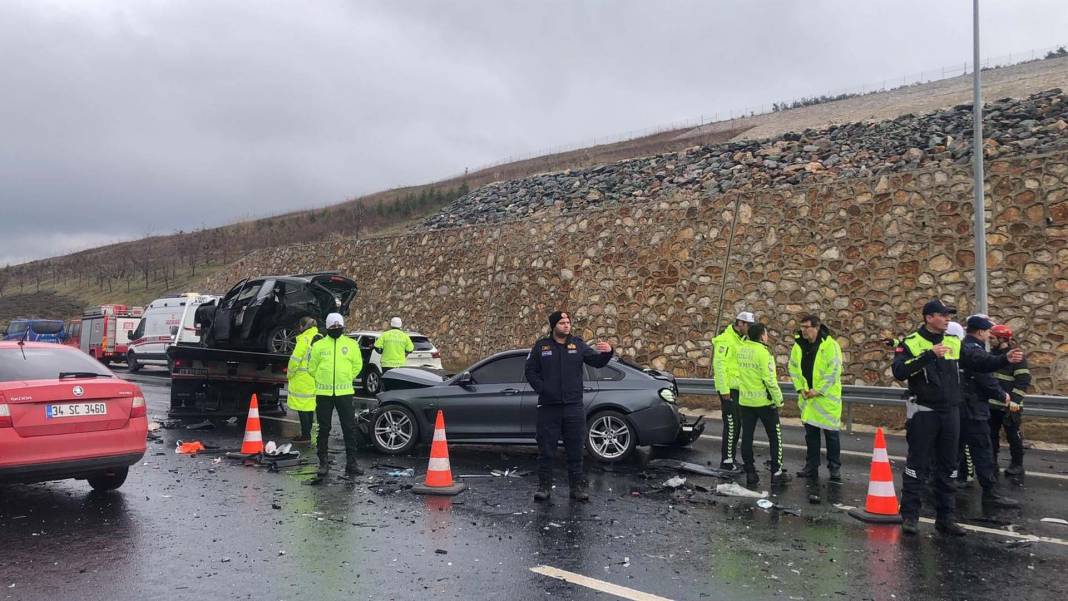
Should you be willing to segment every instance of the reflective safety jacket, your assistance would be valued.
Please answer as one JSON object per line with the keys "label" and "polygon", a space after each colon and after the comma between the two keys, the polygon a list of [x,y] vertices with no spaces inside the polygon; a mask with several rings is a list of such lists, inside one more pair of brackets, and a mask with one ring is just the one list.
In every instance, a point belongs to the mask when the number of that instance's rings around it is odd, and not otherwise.
{"label": "reflective safety jacket", "polygon": [[[992,355],[984,351],[962,347],[960,339],[930,332],[922,327],[904,338],[895,350],[895,355],[892,365],[893,376],[898,380],[907,380],[909,390],[915,403],[929,410],[947,411],[959,406],[962,400],[961,384],[958,365],[974,371],[991,372],[1006,366],[1008,362],[1006,355]],[[938,358],[932,349],[938,342],[949,348],[944,358]]]}
{"label": "reflective safety jacket", "polygon": [[[841,393],[842,353],[839,345],[831,335],[826,325],[821,325],[819,337],[816,341],[811,343],[798,332],[795,336],[795,343],[792,349],[789,364],[789,370],[792,381],[798,394],[798,402],[802,422],[827,430],[840,430],[842,404]],[[817,391],[817,396],[806,399],[802,393],[808,390]]]}
{"label": "reflective safety jacket", "polygon": [[287,374],[288,406],[295,411],[315,411],[316,384],[315,380],[309,368],[312,351],[312,346],[317,337],[321,337],[317,326],[312,326],[297,336],[294,348],[288,363]]}
{"label": "reflective safety jacket", "polygon": [[326,396],[354,395],[353,379],[362,371],[363,364],[358,345],[353,339],[344,334],[335,339],[329,336],[324,337],[313,344],[309,368],[315,379],[317,395]]}
{"label": "reflective safety jacket", "polygon": [[739,346],[737,352],[737,364],[739,399],[739,404],[743,406],[758,407],[773,405],[777,407],[783,407],[783,396],[777,380],[775,361],[767,346],[762,343],[746,339]]}
{"label": "reflective safety jacket", "polygon": [[407,354],[414,350],[414,345],[408,334],[399,328],[393,328],[380,335],[373,346],[381,353],[381,367],[386,368],[392,368],[405,366]]}
{"label": "reflective safety jacket", "polygon": [[[1031,384],[1031,376],[1026,357],[1021,363],[1007,365],[993,375],[998,381],[1003,391],[1009,393],[1012,401],[1018,404],[1022,405]],[[1006,406],[1002,399],[990,399],[991,409],[1006,410]],[[1008,349],[997,349],[992,354],[1002,355],[1008,352]]]}
{"label": "reflective safety jacket", "polygon": [[728,395],[732,389],[738,389],[738,368],[736,356],[737,350],[745,339],[735,331],[732,325],[728,325],[724,331],[712,340],[713,346],[713,376],[716,389],[719,394]]}

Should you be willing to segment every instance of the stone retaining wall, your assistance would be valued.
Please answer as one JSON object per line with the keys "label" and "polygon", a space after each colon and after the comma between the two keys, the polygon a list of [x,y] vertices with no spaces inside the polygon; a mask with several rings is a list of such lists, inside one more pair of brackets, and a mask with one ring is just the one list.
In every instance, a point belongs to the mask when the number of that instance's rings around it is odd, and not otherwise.
{"label": "stone retaining wall", "polygon": [[[245,275],[333,269],[355,277],[361,288],[349,324],[357,328],[381,328],[393,314],[434,339],[449,366],[458,367],[492,352],[531,344],[551,310],[565,306],[575,313],[578,330],[588,339],[607,338],[627,357],[686,376],[708,375],[711,339],[738,310],[749,309],[770,326],[774,350],[783,369],[798,317],[809,310],[820,313],[841,341],[846,361],[845,383],[888,385],[891,353],[879,340],[915,329],[921,304],[934,295],[957,304],[965,316],[974,305],[971,171],[963,167],[940,167],[784,189],[733,191],[709,197],[700,192],[677,190],[652,201],[564,215],[549,210],[528,219],[491,225],[459,227],[386,238],[338,241],[255,252],[206,286],[219,291]],[[1019,332],[1040,392],[1068,395],[1068,152],[993,161],[988,166],[990,314]]]}

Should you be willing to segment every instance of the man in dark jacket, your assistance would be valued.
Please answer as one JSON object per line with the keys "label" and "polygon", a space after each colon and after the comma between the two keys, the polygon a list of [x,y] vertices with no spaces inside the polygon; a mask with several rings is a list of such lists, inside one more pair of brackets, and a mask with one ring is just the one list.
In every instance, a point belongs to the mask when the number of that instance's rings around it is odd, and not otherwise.
{"label": "man in dark jacket", "polygon": [[[1010,466],[1004,472],[1012,477],[1024,474],[1022,463],[1024,453],[1022,436],[1020,430],[1024,397],[1030,389],[1031,377],[1026,358],[1020,363],[1003,368],[994,374],[1002,389],[1010,397],[1007,403],[1000,399],[990,399],[991,411],[990,423],[993,464],[997,467],[1000,442],[1000,431],[1004,428],[1010,451]],[[1004,354],[1016,346],[1011,328],[1005,325],[998,324],[991,329],[991,340],[994,354]]]}
{"label": "man in dark jacket", "polygon": [[[1018,507],[1018,502],[1000,494],[997,488],[997,476],[990,443],[990,399],[997,399],[1006,403],[1010,396],[1003,391],[991,373],[972,369],[962,362],[961,444],[966,446],[970,459],[983,490],[982,499],[984,503],[1000,507]],[[963,342],[962,353],[986,354],[986,343],[990,336],[990,330],[994,325],[987,317],[976,315],[968,318],[966,325],[966,336]],[[1000,359],[1004,355],[994,355]]]}
{"label": "man in dark jacket", "polygon": [[944,335],[951,316],[957,312],[938,300],[930,300],[923,308],[924,325],[901,341],[895,350],[891,371],[897,380],[907,380],[910,396],[907,405],[907,431],[908,453],[904,472],[901,511],[903,519],[902,530],[907,534],[918,534],[918,517],[927,478],[933,457],[936,462],[934,482],[937,505],[936,529],[942,533],[960,536],[967,532],[955,521],[955,489],[949,476],[956,467],[960,424],[959,407],[962,395],[958,362],[966,368],[976,372],[993,372],[1011,362],[1018,363],[1022,358],[1022,353],[1011,352],[1006,355],[994,356],[978,349],[962,347],[960,339]]}
{"label": "man in dark jacket", "polygon": [[587,484],[583,475],[582,459],[586,429],[586,420],[583,402],[584,387],[583,380],[584,363],[598,368],[607,365],[613,354],[613,348],[606,342],[598,342],[592,349],[580,338],[571,335],[572,324],[568,312],[556,311],[548,317],[551,334],[537,341],[528,355],[525,368],[526,379],[538,395],[536,436],[539,448],[538,470],[539,484],[534,497],[537,502],[547,500],[551,497],[553,463],[558,441],[563,439],[567,458],[570,497],[574,500],[587,501],[589,497]]}

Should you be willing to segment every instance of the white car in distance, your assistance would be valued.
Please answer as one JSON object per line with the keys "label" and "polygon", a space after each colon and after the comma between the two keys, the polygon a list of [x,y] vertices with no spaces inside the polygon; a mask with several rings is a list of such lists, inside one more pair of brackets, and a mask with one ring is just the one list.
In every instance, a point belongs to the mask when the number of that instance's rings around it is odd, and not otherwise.
{"label": "white car in distance", "polygon": [[[361,352],[364,368],[357,380],[358,384],[363,387],[367,394],[373,396],[382,391],[382,378],[381,355],[374,345],[377,340],[383,333],[382,331],[356,331],[346,334],[357,342]],[[440,353],[428,337],[416,332],[407,332],[413,343],[415,349],[407,357],[405,367],[409,367],[438,370],[443,370]]]}

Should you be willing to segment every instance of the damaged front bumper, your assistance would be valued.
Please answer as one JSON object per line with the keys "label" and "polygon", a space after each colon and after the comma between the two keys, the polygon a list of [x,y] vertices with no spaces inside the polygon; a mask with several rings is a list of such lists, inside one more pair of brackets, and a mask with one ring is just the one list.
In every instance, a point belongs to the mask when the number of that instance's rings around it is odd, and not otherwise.
{"label": "damaged front bumper", "polygon": [[686,416],[680,414],[680,418],[681,426],[677,437],[673,445],[676,446],[688,446],[698,439],[704,431],[705,427],[704,419],[703,415],[698,416],[691,422],[687,422]]}

